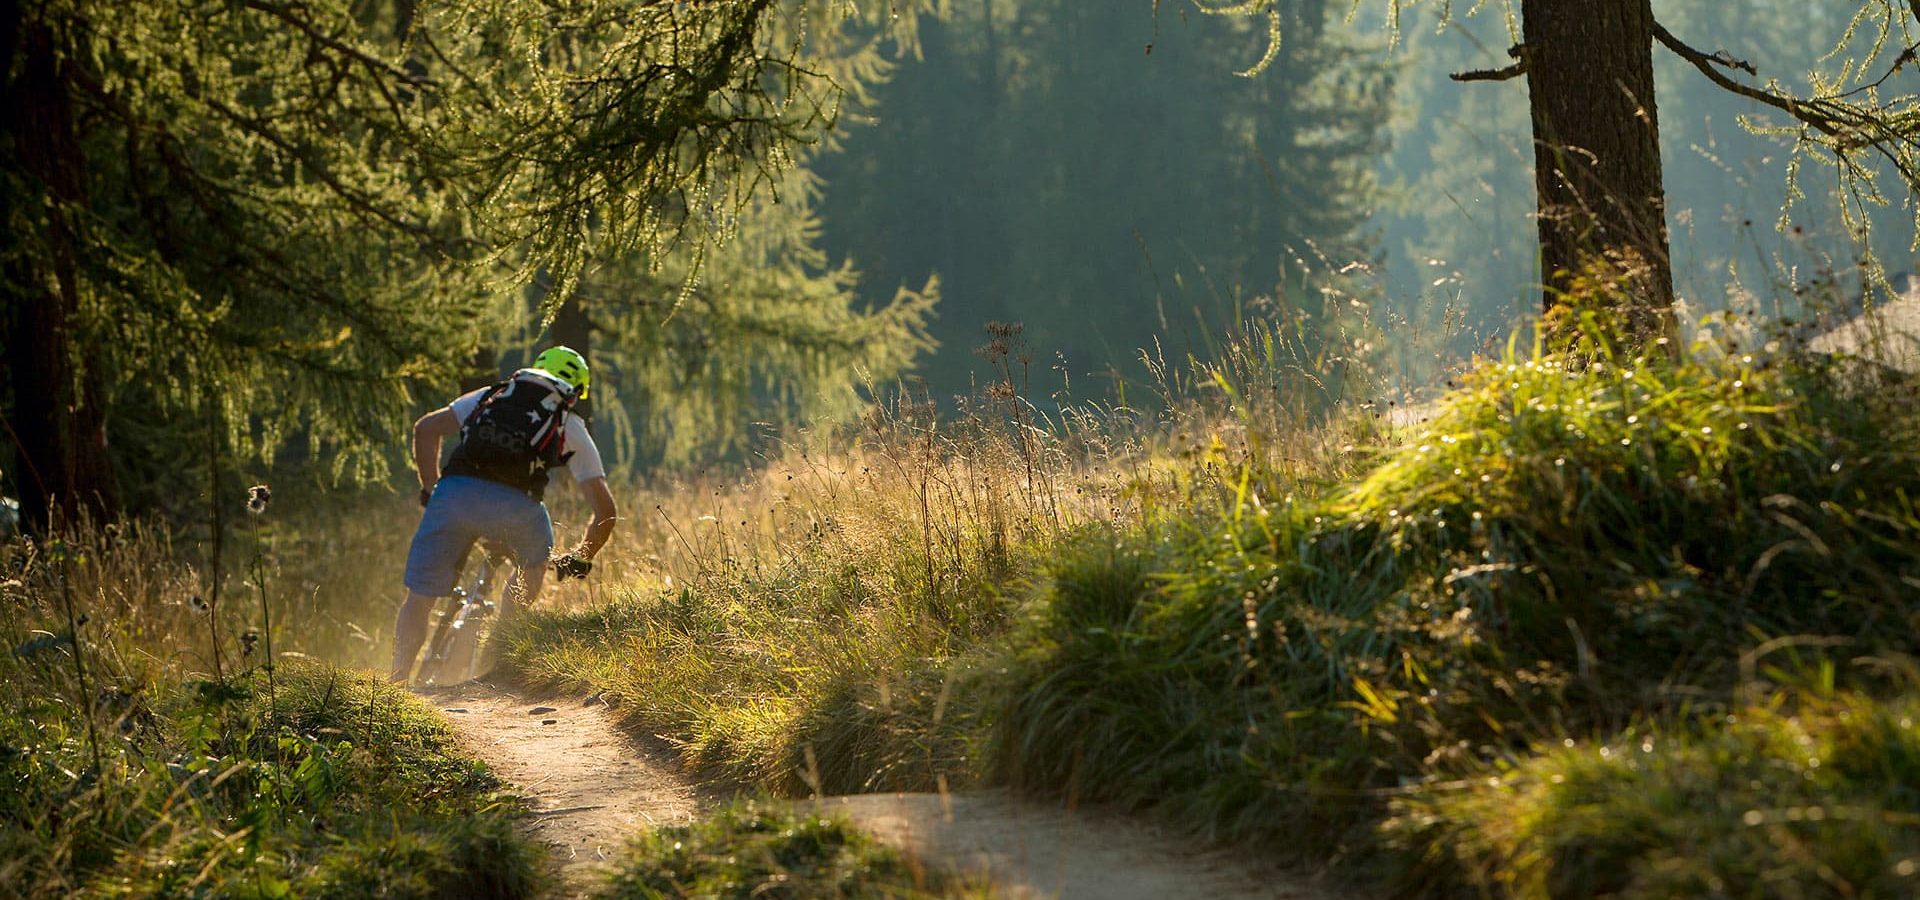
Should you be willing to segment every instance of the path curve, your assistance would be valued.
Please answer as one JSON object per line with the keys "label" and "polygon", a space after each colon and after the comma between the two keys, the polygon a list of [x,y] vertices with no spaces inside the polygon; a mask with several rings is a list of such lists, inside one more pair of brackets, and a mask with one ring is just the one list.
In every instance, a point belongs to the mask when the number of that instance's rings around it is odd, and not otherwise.
{"label": "path curve", "polygon": [[881,841],[944,869],[992,881],[997,896],[1017,898],[1047,897],[1065,900],[1143,900],[1178,897],[1287,900],[1327,900],[1350,895],[1321,885],[1298,873],[1231,851],[1197,846],[1189,840],[1130,817],[1102,810],[1074,810],[1018,798],[999,790],[945,795],[926,793],[865,795],[824,798],[813,802],[824,812],[840,813]]}
{"label": "path curve", "polygon": [[[1143,900],[1178,897],[1326,900],[1350,894],[1242,853],[1204,847],[1128,816],[1101,810],[1070,810],[993,791],[958,794],[881,794],[823,798],[811,802],[821,812],[846,815],[855,825],[910,856],[975,879],[991,880],[997,896]],[[596,873],[628,839],[653,826],[692,823],[714,799],[680,770],[668,746],[637,743],[593,700],[524,694],[477,681],[449,687],[421,689],[421,694],[442,711],[471,750],[532,803],[534,813],[521,821],[530,835],[552,846],[566,895],[582,895],[591,888]]]}
{"label": "path curve", "polygon": [[692,823],[705,805],[700,790],[680,771],[666,747],[645,747],[619,730],[600,703],[593,699],[528,696],[479,680],[458,685],[419,689],[422,696],[441,710],[474,754],[530,801],[533,812],[520,822],[528,835],[549,845],[567,894],[584,894],[598,872],[630,838],[651,827]]}

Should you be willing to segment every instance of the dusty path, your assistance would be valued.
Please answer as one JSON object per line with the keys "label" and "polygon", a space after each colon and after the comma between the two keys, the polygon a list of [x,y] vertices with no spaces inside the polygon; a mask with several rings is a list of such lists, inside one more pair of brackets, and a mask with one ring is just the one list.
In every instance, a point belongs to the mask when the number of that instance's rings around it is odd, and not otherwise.
{"label": "dusty path", "polygon": [[[823,811],[843,814],[882,841],[931,864],[992,882],[998,896],[1143,900],[1182,897],[1324,900],[1346,895],[1242,854],[1204,848],[1126,817],[1098,811],[1074,812],[993,792],[965,794],[888,794],[825,798],[813,802]],[[678,770],[665,748],[641,746],[618,729],[600,705],[584,705],[580,699],[524,696],[479,681],[421,692],[443,711],[473,751],[531,801],[536,812],[525,821],[531,834],[553,846],[569,894],[585,893],[595,871],[631,836],[651,826],[692,822],[704,805],[702,791]]]}
{"label": "dusty path", "polygon": [[1296,873],[1227,851],[1199,848],[1186,840],[1125,817],[1098,811],[1074,812],[993,792],[962,794],[883,794],[825,798],[814,802],[825,811],[842,813],[877,838],[929,863],[993,882],[997,895],[1017,898],[1054,896],[1063,900],[1147,900],[1151,898],[1272,898],[1288,900],[1322,900],[1346,895],[1324,888]]}
{"label": "dusty path", "polygon": [[477,681],[448,687],[422,689],[422,695],[443,711],[474,753],[530,800],[535,812],[523,821],[530,834],[550,845],[570,894],[583,894],[597,868],[610,859],[629,837],[653,826],[689,823],[701,812],[700,793],[661,749],[640,746],[616,728],[602,705],[584,705],[579,698],[527,697]]}

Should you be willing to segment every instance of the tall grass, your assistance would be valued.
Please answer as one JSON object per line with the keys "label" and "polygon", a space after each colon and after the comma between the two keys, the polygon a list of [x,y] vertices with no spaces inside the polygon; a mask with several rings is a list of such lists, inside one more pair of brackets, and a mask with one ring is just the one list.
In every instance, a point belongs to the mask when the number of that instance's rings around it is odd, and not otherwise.
{"label": "tall grass", "polygon": [[995,687],[1019,612],[1061,552],[1096,535],[1185,517],[1194,505],[1225,502],[1242,461],[1256,456],[1320,478],[1343,467],[1342,430],[1320,426],[1331,401],[1325,385],[1279,373],[1326,364],[1303,351],[1306,335],[1266,326],[1219,364],[1154,360],[1162,405],[1153,411],[1032,397],[1017,327],[994,328],[983,353],[999,376],[948,416],[936,416],[929,399],[908,393],[872,410],[857,428],[793,432],[745,473],[696,474],[656,486],[628,504],[650,514],[617,542],[612,556],[629,581],[602,602],[558,603],[508,631],[507,667],[524,681],[603,693],[632,727],[676,741],[687,761],[712,776],[789,793],[941,788],[978,781],[989,774],[988,722],[997,712]]}
{"label": "tall grass", "polygon": [[[1303,376],[1339,368],[1281,330],[1250,333],[1210,361],[1162,362],[1159,408],[1045,406],[1025,399],[1013,370],[958,422],[893,407],[858,434],[807,434],[744,479],[658,501],[659,531],[680,548],[660,555],[652,587],[568,613],[538,616],[514,637],[513,664],[524,678],[606,692],[632,725],[668,737],[706,771],[791,793],[945,787],[988,781],[1153,810],[1211,835],[1358,867],[1413,894],[1478,886],[1525,895],[1577,893],[1601,864],[1639,873],[1667,866],[1655,839],[1623,837],[1616,857],[1590,856],[1577,833],[1510,823],[1545,821],[1584,794],[1516,791],[1504,772],[1550,772],[1572,748],[1617,747],[1656,732],[1701,750],[1667,771],[1673,780],[1735,778],[1792,722],[1832,721],[1842,741],[1853,715],[1898,722],[1911,685],[1851,660],[1912,657],[1920,614],[1920,396],[1910,378],[1872,364],[1805,354],[1787,340],[1768,353],[1724,344],[1616,350],[1604,320],[1572,303],[1548,330],[1566,349],[1518,344],[1456,378],[1447,396],[1410,414],[1380,401],[1379,381],[1332,385]],[[1745,819],[1702,810],[1685,827],[1730,858],[1693,869],[1704,884],[1804,885],[1832,870],[1857,885],[1878,859],[1897,877],[1918,811],[1898,792],[1876,807],[1873,830],[1751,831]],[[1862,743],[1866,763],[1810,781],[1808,798],[1872,791],[1866,771],[1900,772],[1904,742]],[[1781,687],[1767,665],[1783,645],[1833,674],[1818,703]],[[1784,879],[1748,881],[1734,855],[1763,848],[1813,859]],[[1651,896],[1683,883],[1634,875],[1620,889]],[[1629,791],[1635,770],[1599,769]],[[1773,731],[1731,733],[1726,718]]]}
{"label": "tall grass", "polygon": [[232,541],[253,555],[248,577],[216,595],[204,567],[164,531],[135,524],[75,527],[52,539],[15,541],[0,548],[0,633],[9,652],[0,657],[0,782],[0,883],[17,896],[174,895],[319,896],[526,896],[533,893],[537,854],[510,826],[517,803],[456,743],[446,724],[411,695],[374,682],[368,674],[325,666],[286,646],[316,648],[327,640],[311,599],[290,599],[268,575],[295,569],[273,565],[266,527],[249,530]]}

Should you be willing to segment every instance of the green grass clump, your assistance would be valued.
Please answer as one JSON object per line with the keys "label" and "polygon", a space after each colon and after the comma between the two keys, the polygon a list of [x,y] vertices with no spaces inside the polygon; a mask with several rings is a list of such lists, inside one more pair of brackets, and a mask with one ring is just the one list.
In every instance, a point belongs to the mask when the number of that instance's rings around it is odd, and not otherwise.
{"label": "green grass clump", "polygon": [[1920,893],[1920,704],[1913,695],[1885,703],[1853,692],[1783,692],[1725,717],[1692,720],[1673,727],[1632,729],[1604,741],[1570,742],[1470,781],[1470,788],[1405,799],[1386,828],[1391,838],[1427,855],[1433,868],[1484,890],[1525,897],[1824,896],[1903,897]]}
{"label": "green grass clump", "polygon": [[1741,671],[1742,655],[1778,635],[1813,635],[1852,654],[1912,655],[1920,612],[1920,480],[1914,387],[1904,381],[1820,360],[1705,355],[1624,360],[1510,359],[1480,366],[1406,445],[1389,449],[1359,484],[1315,490],[1251,465],[1225,481],[1226,500],[1173,525],[1100,534],[1061,558],[1017,640],[1020,650],[997,729],[1000,776],[1033,787],[1151,807],[1226,838],[1284,837],[1292,851],[1344,858],[1381,851],[1375,830],[1391,799],[1480,770],[1491,761],[1569,739],[1599,739],[1637,722],[1728,709],[1753,673]]}
{"label": "green grass clump", "polygon": [[404,691],[366,684],[365,676],[315,665],[288,665],[277,674],[277,704],[268,704],[263,680],[214,686],[150,687],[144,695],[115,700],[114,724],[101,723],[102,766],[96,770],[80,716],[57,698],[21,698],[0,721],[0,779],[7,787],[0,814],[0,878],[26,896],[69,896],[210,894],[258,896],[520,897],[532,895],[538,855],[511,827],[516,807],[479,763],[454,746],[452,735],[429,708]]}
{"label": "green grass clump", "polygon": [[774,574],[680,590],[664,598],[630,596],[602,608],[531,615],[507,633],[509,671],[525,681],[603,694],[627,725],[674,740],[686,762],[709,777],[789,795],[935,789],[942,777],[961,780],[973,771],[962,705],[947,666],[969,645],[950,623],[960,607],[973,617],[1000,603],[979,584],[930,602],[924,596],[876,596],[863,588],[857,570],[814,558],[795,558]]}
{"label": "green grass clump", "polygon": [[909,898],[951,896],[949,878],[911,862],[839,819],[746,803],[725,808],[696,825],[659,828],[644,835],[627,849],[607,884],[597,895],[606,898],[660,898],[683,897],[724,898]]}
{"label": "green grass clump", "polygon": [[519,897],[533,894],[539,852],[512,828],[518,804],[478,762],[459,748],[447,724],[417,698],[360,673],[287,657],[269,669],[265,643],[239,614],[223,620],[209,604],[170,593],[192,591],[194,574],[159,543],[108,532],[61,540],[0,545],[6,578],[0,580],[0,682],[8,686],[0,700],[0,886],[25,897],[110,896]]}
{"label": "green grass clump", "polygon": [[[950,538],[925,498],[963,495],[969,480],[919,463],[865,469],[858,458],[819,462],[835,478],[760,554],[728,552],[675,593],[534,619],[511,652],[524,677],[612,691],[633,723],[681,742],[696,762],[784,792],[914,788],[977,779],[1157,812],[1208,834],[1355,866],[1415,894],[1484,884],[1530,896],[1558,883],[1475,874],[1514,867],[1491,836],[1463,862],[1439,845],[1478,827],[1471,807],[1416,804],[1552,751],[1654,732],[1705,748],[1738,748],[1746,738],[1717,731],[1772,690],[1769,657],[1790,645],[1811,658],[1900,660],[1920,651],[1920,387],[1896,372],[1793,352],[1614,352],[1592,328],[1576,350],[1480,362],[1420,426],[1335,451],[1351,421],[1276,431],[1256,392],[1216,370],[1217,416],[1176,420],[1175,434],[1015,480],[1017,488],[1054,499],[1098,495],[1093,516],[1068,503],[956,505]],[[1806,784],[1808,804],[1844,809],[1871,786],[1869,759],[1898,771],[1902,744],[1886,741]],[[1830,690],[1897,706],[1911,692],[1861,665],[1836,665]],[[1846,855],[1848,838],[1830,827],[1797,835],[1814,859]],[[1034,510],[1067,509],[1038,537],[984,525],[1035,520]],[[907,513],[873,519],[877,495]]]}

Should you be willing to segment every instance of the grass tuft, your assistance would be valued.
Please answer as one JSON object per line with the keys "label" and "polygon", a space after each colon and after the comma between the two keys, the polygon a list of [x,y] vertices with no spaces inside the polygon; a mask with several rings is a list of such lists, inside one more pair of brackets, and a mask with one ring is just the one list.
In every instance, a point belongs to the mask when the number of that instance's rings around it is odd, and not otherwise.
{"label": "grass tuft", "polygon": [[[512,828],[519,805],[481,765],[457,746],[447,724],[417,698],[358,673],[283,654],[270,673],[265,652],[235,603],[226,611],[181,601],[198,594],[197,572],[177,561],[166,542],[118,528],[38,544],[20,541],[0,547],[7,577],[0,585],[0,679],[8,688],[0,703],[0,885],[24,897],[110,896],[523,897],[535,894],[539,852]],[[219,615],[233,616],[224,630],[212,628]],[[227,664],[207,673],[215,651]]]}
{"label": "grass tuft", "polygon": [[661,828],[642,835],[622,856],[606,886],[596,895],[607,899],[684,897],[723,898],[922,898],[958,895],[959,884],[935,870],[926,869],[872,839],[840,819],[743,802],[718,811],[696,825]]}

